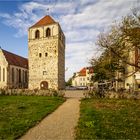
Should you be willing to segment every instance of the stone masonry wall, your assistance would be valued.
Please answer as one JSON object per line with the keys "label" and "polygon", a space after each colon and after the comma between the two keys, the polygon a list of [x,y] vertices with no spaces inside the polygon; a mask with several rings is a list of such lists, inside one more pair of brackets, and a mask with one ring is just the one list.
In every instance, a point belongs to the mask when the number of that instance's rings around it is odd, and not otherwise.
{"label": "stone masonry wall", "polygon": [[[36,88],[40,89],[40,86],[41,82],[46,81],[48,84],[48,88],[51,89],[62,89],[62,87],[64,87],[64,63],[65,60],[63,46],[59,46],[60,39],[59,38],[59,25],[57,24],[52,24],[54,25],[50,25],[41,27],[34,28],[30,28],[28,34],[29,38],[28,42],[29,52],[29,89],[36,89]],[[45,30],[49,27],[51,30],[51,36],[49,37],[45,37]],[[40,31],[40,38],[35,39],[35,31],[38,30]]]}

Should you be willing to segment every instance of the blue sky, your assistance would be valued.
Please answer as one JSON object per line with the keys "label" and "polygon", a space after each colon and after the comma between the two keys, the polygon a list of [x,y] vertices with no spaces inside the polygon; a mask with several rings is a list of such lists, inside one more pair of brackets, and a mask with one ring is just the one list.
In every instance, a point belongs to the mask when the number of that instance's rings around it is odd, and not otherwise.
{"label": "blue sky", "polygon": [[28,42],[27,32],[28,28],[35,23],[45,15],[50,14],[54,19],[54,20],[59,22],[66,37],[66,69],[67,67],[66,75],[66,79],[72,76],[73,73],[80,70],[83,67],[89,66],[89,61],[92,56],[98,55],[98,49],[95,44],[98,36],[100,32],[107,31],[112,23],[115,21],[119,21],[121,18],[129,13],[131,8],[139,6],[139,0],[35,0],[31,1],[27,0],[21,1],[0,0],[0,45],[2,48],[25,57],[28,57],[28,45],[27,40]]}

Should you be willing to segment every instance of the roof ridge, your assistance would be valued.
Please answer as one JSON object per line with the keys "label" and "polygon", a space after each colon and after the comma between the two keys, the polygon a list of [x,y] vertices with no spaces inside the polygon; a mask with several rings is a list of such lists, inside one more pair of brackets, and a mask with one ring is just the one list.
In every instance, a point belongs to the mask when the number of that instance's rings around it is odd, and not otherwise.
{"label": "roof ridge", "polygon": [[3,49],[1,50],[4,51],[13,55],[23,58],[28,60],[29,59],[22,56],[16,54]]}
{"label": "roof ridge", "polygon": [[28,66],[28,59],[24,57],[18,55],[7,51],[2,49],[3,54],[5,57],[5,58],[9,65],[20,66],[18,67],[26,68],[27,70]]}
{"label": "roof ridge", "polygon": [[56,21],[49,15],[47,15],[42,18],[32,26],[29,28],[36,27],[46,25],[56,23]]}

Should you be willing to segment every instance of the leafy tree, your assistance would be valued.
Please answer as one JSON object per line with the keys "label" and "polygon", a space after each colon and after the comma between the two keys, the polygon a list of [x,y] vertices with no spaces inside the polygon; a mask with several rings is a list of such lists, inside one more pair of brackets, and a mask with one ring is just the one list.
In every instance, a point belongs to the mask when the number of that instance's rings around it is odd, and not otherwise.
{"label": "leafy tree", "polygon": [[94,68],[95,75],[93,79],[95,81],[109,80],[113,79],[115,75],[115,71],[118,70],[122,69],[121,68],[121,66],[120,66],[117,58],[113,57],[112,56],[110,52],[109,53],[107,49],[106,51],[104,51],[100,57],[96,59],[93,58],[91,61],[92,64]]}
{"label": "leafy tree", "polygon": [[133,10],[132,13],[122,18],[121,22],[114,24],[116,25],[111,26],[110,30],[108,32],[100,33],[100,35],[99,35],[96,43],[102,52],[101,56],[98,58],[93,58],[91,59],[91,63],[94,67],[95,75],[94,80],[96,81],[105,80],[109,80],[115,77],[115,71],[123,72],[124,74],[125,70],[125,66],[128,65],[134,67],[138,69],[140,68],[139,64],[138,66],[139,55],[138,54],[135,62],[130,59],[129,54],[130,56],[130,52],[138,52],[138,49],[140,49],[140,14],[137,10]]}
{"label": "leafy tree", "polygon": [[129,59],[129,53],[130,51],[134,51],[136,49],[140,49],[140,14],[136,11],[134,12],[133,12],[129,15],[123,18],[121,22],[117,24],[117,23],[111,27],[110,31],[105,33],[100,33],[100,34],[97,41],[97,45],[101,48],[106,51],[110,51],[113,55],[115,57],[122,61],[124,63],[128,65],[133,66],[139,68],[140,68],[140,66],[138,66],[138,64]]}
{"label": "leafy tree", "polygon": [[71,86],[72,84],[72,78],[68,78],[70,79],[66,82],[66,86]]}

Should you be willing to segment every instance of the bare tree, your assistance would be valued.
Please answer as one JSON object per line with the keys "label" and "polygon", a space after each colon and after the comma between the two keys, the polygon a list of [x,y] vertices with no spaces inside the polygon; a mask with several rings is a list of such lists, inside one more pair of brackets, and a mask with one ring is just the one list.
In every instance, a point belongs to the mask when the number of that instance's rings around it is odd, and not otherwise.
{"label": "bare tree", "polygon": [[136,58],[137,62],[131,62],[133,61],[129,59],[129,52],[131,51],[135,51],[137,52],[140,47],[140,15],[135,11],[136,12],[132,12],[132,14],[125,17],[124,17],[120,23],[113,26],[112,27],[110,31],[106,33],[100,33],[100,34],[97,41],[97,45],[101,48],[109,51],[116,57],[124,63],[131,66],[138,68],[140,68],[139,64],[138,66],[138,61],[139,57],[137,54]]}

